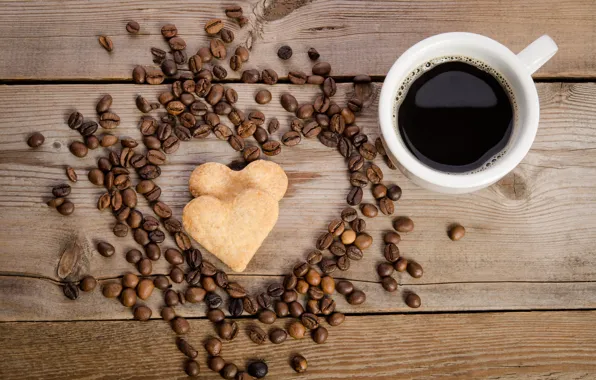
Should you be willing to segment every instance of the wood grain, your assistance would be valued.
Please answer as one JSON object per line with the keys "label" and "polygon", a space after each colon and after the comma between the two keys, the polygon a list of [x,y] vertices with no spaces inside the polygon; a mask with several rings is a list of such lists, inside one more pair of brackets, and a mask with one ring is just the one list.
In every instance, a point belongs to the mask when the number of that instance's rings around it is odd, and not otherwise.
{"label": "wood grain", "polygon": [[[226,19],[226,24],[237,36],[231,47],[241,44],[251,47],[252,55],[248,67],[261,69],[272,67],[284,78],[291,69],[308,70],[311,64],[306,55],[307,48],[314,47],[333,65],[333,76],[351,76],[363,73],[384,76],[398,56],[411,46],[426,37],[443,32],[463,31],[483,34],[495,39],[517,52],[542,34],[550,34],[560,47],[559,53],[536,74],[536,78],[553,77],[577,77],[592,78],[596,76],[596,4],[591,0],[572,0],[484,1],[468,0],[455,2],[443,0],[420,1],[277,0],[235,1],[240,5],[251,22],[243,29]],[[99,3],[80,0],[68,1],[1,1],[0,9],[0,79],[19,80],[128,80],[135,64],[151,64],[150,47],[168,48],[160,33],[161,25],[173,22],[188,45],[187,51],[192,54],[209,42],[203,28],[207,20],[214,17],[224,17],[223,4],[205,0],[181,2],[170,0],[156,2],[107,0]],[[110,35],[114,42],[114,52],[108,53],[99,46],[97,39],[100,34]],[[276,57],[277,49],[285,43],[294,49],[292,60],[285,62]],[[132,19],[141,23],[141,34],[132,36],[126,33],[125,24]],[[239,75],[229,70],[231,79]]]}
{"label": "wood grain", "polygon": [[[388,293],[376,282],[353,281],[354,286],[366,293],[366,303],[356,306],[348,304],[343,296],[337,293],[333,295],[338,311],[355,314],[370,313],[394,313],[499,310],[511,310],[596,309],[596,282],[574,282],[552,283],[517,282],[425,284],[403,284],[395,293]],[[44,279],[13,276],[0,276],[0,321],[64,321],[87,320],[111,320],[132,319],[132,311],[117,300],[104,298],[101,293],[101,285],[111,282],[120,282],[119,278],[101,280],[100,285],[93,292],[80,294],[76,302],[66,298],[59,283]],[[275,282],[279,282],[283,279],[277,276],[229,276],[239,282],[255,297],[269,285]],[[204,304],[187,304],[177,307],[178,314],[188,317],[205,317],[206,308]],[[159,313],[164,304],[162,292],[155,289],[151,297],[143,302],[153,310],[153,318],[160,318]],[[422,306],[417,309],[410,309],[404,302],[406,295],[412,292],[418,294],[422,300]],[[228,298],[225,292],[217,290],[225,301],[223,308],[227,315]],[[174,285],[174,289],[184,291],[188,285],[184,284]],[[305,306],[305,298],[299,301]]]}
{"label": "wood grain", "polygon": [[[221,357],[243,369],[252,360],[261,358],[267,361],[269,368],[268,378],[279,379],[409,379],[413,378],[482,379],[589,379],[596,373],[594,354],[596,347],[596,330],[594,326],[596,312],[552,312],[425,315],[349,316],[341,327],[329,327],[329,337],[326,343],[317,346],[308,338],[298,341],[291,339],[278,346],[269,342],[258,347],[246,337],[246,327],[256,322],[245,319],[239,320],[240,333],[234,341],[224,344]],[[165,322],[95,321],[91,322],[39,323],[0,323],[0,353],[4,359],[0,374],[3,379],[94,379],[98,378],[141,379],[186,378],[183,371],[184,356],[176,349],[174,334]],[[200,379],[216,379],[221,378],[206,367],[206,355],[201,343],[206,337],[215,333],[210,322],[203,320],[190,320],[191,332],[185,337],[199,351]],[[298,376],[289,368],[288,361],[294,353],[300,353],[308,359],[308,371]],[[289,319],[277,321],[276,326],[285,327]]]}
{"label": "wood grain", "polygon": [[[542,112],[537,139],[530,153],[518,168],[498,184],[474,194],[454,197],[432,193],[415,186],[396,171],[391,171],[377,158],[386,175],[385,183],[399,183],[405,194],[398,204],[396,215],[410,215],[416,222],[416,231],[405,236],[400,246],[403,256],[420,261],[426,274],[417,281],[406,275],[399,280],[405,284],[431,284],[473,282],[549,282],[592,281],[596,280],[595,230],[596,188],[596,84],[539,84]],[[113,108],[123,120],[116,132],[120,135],[138,137],[137,123],[141,114],[134,106],[134,98],[139,93],[151,99],[165,87],[123,85],[0,86],[0,114],[5,115],[0,125],[0,249],[1,272],[8,274],[21,274],[57,280],[56,266],[66,241],[76,236],[86,248],[87,272],[101,278],[115,277],[133,268],[122,258],[127,250],[136,246],[131,237],[117,238],[111,234],[112,216],[95,210],[96,198],[102,191],[87,181],[86,173],[101,153],[97,150],[84,159],[77,159],[68,152],[68,143],[78,137],[63,121],[74,108],[93,118],[95,102],[103,93],[111,93],[114,98]],[[281,219],[244,273],[251,275],[281,275],[313,248],[317,237],[345,206],[345,197],[349,189],[344,161],[338,153],[314,140],[304,140],[298,147],[286,148],[274,158],[290,175],[290,190],[281,203]],[[196,164],[206,161],[228,163],[240,157],[227,144],[212,137],[188,142],[175,154],[170,156],[157,183],[163,188],[163,200],[170,205],[178,217],[189,196],[186,186],[187,177]],[[382,233],[391,228],[391,217],[379,217],[367,221],[367,227],[375,242],[362,259],[341,276],[357,280],[376,281],[375,267],[382,258]],[[64,168],[67,164],[77,168],[80,180],[73,187],[72,199],[78,207],[72,217],[63,217],[45,205],[52,187],[65,181]],[[311,101],[318,90],[313,86],[296,88],[286,84],[271,87],[274,100],[287,91],[294,93],[301,102]],[[283,126],[274,138],[288,129],[290,117],[275,101],[259,107],[267,116],[279,118]],[[239,108],[249,110],[258,108],[251,98],[260,85],[234,85],[240,94]],[[356,121],[372,139],[376,134],[376,108],[373,104]],[[92,248],[99,239],[105,239],[117,246],[117,254],[111,259],[103,258]],[[460,222],[469,232],[461,242],[451,242],[446,235],[447,225]],[[25,143],[28,134],[37,130],[46,135],[46,143],[38,150],[29,149]],[[351,84],[340,84],[336,100],[343,105],[351,91]],[[162,259],[156,266],[156,272],[167,273],[167,266]],[[372,201],[370,192],[365,190],[365,199]],[[163,247],[173,246],[169,237]],[[140,210],[150,212],[143,202]]]}

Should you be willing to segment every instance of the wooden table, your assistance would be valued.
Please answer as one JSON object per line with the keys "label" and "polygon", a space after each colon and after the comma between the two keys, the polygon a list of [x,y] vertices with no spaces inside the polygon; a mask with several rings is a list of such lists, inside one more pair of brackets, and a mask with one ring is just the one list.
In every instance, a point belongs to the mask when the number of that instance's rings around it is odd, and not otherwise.
{"label": "wooden table", "polygon": [[[273,379],[417,378],[596,379],[596,84],[596,4],[593,0],[459,1],[346,1],[273,0],[269,1],[238,1],[251,22],[243,29],[225,20],[236,35],[235,43],[251,48],[250,68],[274,68],[284,80],[289,70],[310,68],[306,50],[314,46],[333,67],[332,75],[340,81],[336,101],[343,105],[353,91],[352,76],[365,72],[375,79],[374,103],[357,118],[357,123],[373,140],[377,135],[376,98],[386,72],[397,57],[413,43],[439,32],[466,31],[487,35],[517,51],[545,32],[559,44],[560,52],[535,75],[541,103],[541,124],[531,152],[511,174],[490,188],[469,195],[447,196],[420,189],[377,158],[388,183],[399,183],[404,193],[396,214],[412,216],[417,228],[399,244],[403,256],[419,261],[426,271],[420,280],[399,274],[399,291],[387,294],[381,287],[375,269],[382,260],[382,234],[391,228],[391,217],[366,220],[375,242],[362,260],[335,277],[346,278],[368,294],[366,304],[353,307],[337,296],[338,309],[349,315],[343,326],[331,328],[328,342],[318,346],[308,339],[258,347],[247,338],[244,327],[257,322],[250,316],[237,319],[242,331],[237,339],[224,345],[223,356],[243,368],[250,359],[266,358]],[[117,238],[111,234],[114,217],[95,208],[100,189],[87,181],[87,172],[105,152],[93,151],[83,160],[70,155],[67,144],[81,136],[67,127],[64,119],[75,109],[92,118],[97,99],[108,92],[115,99],[112,108],[123,119],[116,134],[140,138],[137,124],[141,115],[133,103],[138,93],[151,100],[168,86],[132,85],[131,70],[137,64],[151,64],[150,46],[167,47],[159,32],[162,24],[175,22],[191,53],[209,41],[202,27],[212,16],[225,18],[219,2],[195,1],[4,1],[0,2],[0,139],[0,379],[68,378],[137,379],[184,378],[183,358],[174,345],[174,334],[158,314],[163,301],[157,291],[146,303],[154,309],[153,320],[143,323],[131,320],[131,312],[116,301],[103,298],[99,289],[72,302],[63,296],[56,268],[67,241],[79,240],[84,252],[74,276],[92,274],[104,283],[135,269],[123,259],[125,251],[136,246],[131,237]],[[313,247],[317,237],[344,206],[349,185],[343,157],[314,140],[306,140],[272,159],[288,172],[291,188],[281,203],[280,220],[244,273],[232,276],[255,294],[284,274]],[[157,181],[177,217],[190,197],[185,184],[195,165],[207,161],[228,163],[241,157],[225,143],[212,138],[185,143],[169,159]],[[291,116],[279,106],[279,95],[290,91],[301,102],[313,101],[317,86],[297,86],[285,83],[270,87],[274,102],[258,107],[252,95],[265,84],[232,84],[240,94],[240,109],[261,109],[269,118],[277,117],[286,131]],[[67,181],[63,171],[68,164],[80,175],[70,198],[77,206],[74,215],[65,218],[45,205],[53,186]],[[215,330],[204,317],[204,305],[177,307],[178,313],[191,319],[189,341],[197,346]],[[298,351],[309,359],[309,371],[297,377],[288,365],[289,356]],[[455,221],[467,227],[464,240],[451,243],[445,229]],[[93,247],[102,238],[118,247],[115,257],[101,257]],[[29,133],[40,130],[47,139],[42,147],[33,151],[25,143]],[[402,298],[410,290],[422,296],[422,308],[409,310]],[[111,35],[116,48],[110,55],[96,43],[98,34]],[[291,45],[295,55],[287,62],[274,55],[281,44]],[[124,26],[131,18],[142,24],[139,36],[127,35]],[[206,354],[200,349],[201,378],[220,378],[206,368]],[[168,264],[162,258],[153,273],[168,273]],[[238,82],[238,74],[229,70],[229,81]],[[150,214],[147,202],[141,201],[140,210]],[[290,321],[286,318],[275,323],[283,327]],[[169,236],[163,247],[175,245]]]}

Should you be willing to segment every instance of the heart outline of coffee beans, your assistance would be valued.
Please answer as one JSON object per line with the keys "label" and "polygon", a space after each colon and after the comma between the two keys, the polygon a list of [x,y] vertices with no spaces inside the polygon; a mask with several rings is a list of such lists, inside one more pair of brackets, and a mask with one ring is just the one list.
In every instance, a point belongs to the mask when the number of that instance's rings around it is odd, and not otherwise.
{"label": "heart outline of coffee beans", "polygon": [[[170,91],[159,95],[159,102],[151,103],[140,96],[136,102],[143,114],[139,126],[145,147],[153,152],[150,158],[135,151],[139,143],[132,139],[120,139],[122,147],[119,152],[113,148],[119,139],[108,133],[96,139],[97,124],[75,111],[66,123],[85,138],[85,143],[75,141],[70,147],[72,154],[81,158],[100,145],[109,150],[109,155],[98,160],[97,167],[89,177],[92,183],[107,188],[96,203],[99,210],[111,209],[116,219],[114,234],[120,237],[130,235],[144,248],[127,251],[126,258],[144,277],[152,274],[153,263],[162,257],[160,245],[165,237],[162,227],[173,237],[178,247],[165,249],[163,257],[172,265],[169,276],[159,275],[153,280],[146,278],[141,280],[133,273],[125,274],[121,283],[113,281],[102,284],[102,293],[109,298],[119,298],[122,304],[131,308],[134,319],[145,321],[151,318],[153,310],[137,300],[146,300],[156,288],[164,293],[165,306],[160,314],[178,336],[186,335],[190,329],[189,321],[176,315],[175,308],[178,304],[204,302],[208,307],[207,318],[215,324],[220,339],[233,341],[239,329],[235,321],[226,319],[221,307],[223,300],[214,290],[221,288],[230,296],[229,312],[234,317],[246,312],[258,316],[259,323],[270,324],[278,317],[290,315],[297,320],[287,330],[277,329],[268,336],[274,343],[281,344],[288,336],[301,339],[309,328],[314,343],[321,344],[327,340],[328,330],[320,324],[318,313],[325,315],[330,326],[337,326],[345,320],[345,315],[335,310],[332,294],[335,290],[354,306],[364,303],[367,295],[347,280],[335,282],[331,273],[348,270],[351,262],[360,260],[372,243],[372,237],[366,233],[366,222],[353,207],[344,208],[339,219],[331,221],[305,260],[295,264],[282,283],[274,283],[256,296],[250,295],[240,284],[229,281],[225,273],[205,259],[184,230],[182,222],[174,217],[169,206],[160,201],[161,188],[153,181],[161,175],[160,166],[168,160],[164,154],[174,154],[182,142],[195,138],[203,139],[213,132],[218,139],[227,140],[234,150],[243,152],[246,163],[255,162],[263,154],[273,156],[279,154],[284,146],[297,146],[303,138],[317,138],[325,146],[337,149],[346,159],[352,186],[346,200],[351,207],[360,205],[363,216],[374,217],[379,213],[393,215],[395,202],[402,196],[399,186],[386,187],[382,184],[383,172],[372,162],[379,154],[391,169],[396,169],[386,154],[381,139],[372,142],[354,123],[358,113],[371,102],[373,91],[370,77],[362,74],[354,78],[354,93],[343,109],[331,99],[337,90],[329,62],[318,61],[320,54],[311,48],[307,53],[314,63],[311,76],[297,70],[288,74],[293,84],[321,84],[322,92],[313,105],[300,105],[290,93],[281,96],[281,105],[286,111],[295,113],[297,120],[279,143],[268,135],[280,129],[279,122],[273,118],[265,128],[265,116],[257,110],[246,114],[235,106],[238,96],[234,90],[211,82],[225,76],[222,70],[216,77],[205,66],[213,57],[226,58],[226,44],[233,41],[234,36],[219,19],[211,19],[205,29],[212,39],[210,46],[199,49],[197,55],[185,58],[186,44],[173,24],[164,25],[160,31],[175,53],[173,62],[191,62],[191,71],[186,72],[170,66],[164,50],[151,48],[154,59],[161,63],[162,69],[135,66],[132,75],[134,83],[161,84],[167,76],[176,76]],[[393,221],[394,232],[385,233],[384,263],[376,268],[386,291],[395,291],[399,285],[390,274],[407,271],[414,278],[422,277],[423,269],[418,263],[401,257],[397,245],[401,239],[400,233],[412,232],[414,225],[410,218],[400,217]],[[221,359],[221,341],[212,336],[204,347],[212,356],[208,363],[209,368],[230,379],[238,374],[238,367]],[[96,105],[100,126],[107,131],[118,127],[121,119],[111,110],[112,96],[104,95]],[[186,357],[185,370],[192,377],[199,372],[196,349],[184,338],[178,337],[177,346]],[[247,68],[241,75],[242,83],[277,83],[277,73],[270,69],[261,72]],[[64,295],[71,299],[79,298],[79,289],[87,293],[96,287],[97,281],[91,276],[87,276],[77,284],[70,282],[63,284]],[[230,61],[238,71],[249,59],[249,50],[239,45]],[[240,6],[226,7],[226,14],[241,26],[247,23]],[[254,361],[247,368],[249,375],[263,377],[269,370],[263,361]],[[155,217],[143,214],[136,209],[138,193],[150,202]],[[363,190],[369,183],[373,184],[373,195],[379,205],[361,204]],[[259,327],[253,326],[249,335],[254,342],[261,343],[268,338]],[[409,307],[420,307],[420,297],[413,293],[407,293],[404,300]],[[299,355],[291,363],[296,372],[306,371],[306,359]],[[96,248],[106,259],[113,255],[111,243],[103,242]],[[190,285],[184,293],[173,290],[170,281],[177,283],[186,282]],[[163,105],[168,112],[158,120],[148,114]],[[236,133],[222,123],[220,117],[226,114],[236,129]],[[261,91],[256,103],[268,103],[271,94]],[[133,187],[129,168],[137,172],[141,180]],[[134,34],[141,26],[132,21],[126,29]],[[246,145],[245,139],[253,135],[260,146]],[[284,46],[282,59],[290,59],[292,49]],[[305,307],[297,300],[300,294],[310,298]],[[55,193],[69,192],[65,185],[57,187]],[[189,268],[183,270],[184,261]]]}

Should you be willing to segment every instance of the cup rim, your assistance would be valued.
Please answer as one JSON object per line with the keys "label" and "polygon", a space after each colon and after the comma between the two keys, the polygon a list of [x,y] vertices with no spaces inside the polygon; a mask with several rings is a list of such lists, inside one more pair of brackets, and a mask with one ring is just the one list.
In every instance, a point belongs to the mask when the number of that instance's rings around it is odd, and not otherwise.
{"label": "cup rim", "polygon": [[[390,69],[384,81],[379,99],[379,118],[381,131],[387,148],[398,161],[401,166],[412,175],[432,184],[442,187],[458,189],[474,188],[488,186],[502,178],[516,167],[528,153],[536,135],[539,117],[539,102],[536,88],[529,72],[516,55],[509,49],[500,43],[488,37],[472,33],[462,32],[450,32],[436,35],[423,40],[412,46],[397,59]],[[451,42],[455,40],[494,50],[507,65],[511,67],[516,74],[528,102],[525,121],[514,146],[501,158],[497,164],[478,172],[462,175],[445,173],[429,167],[420,162],[399,139],[393,127],[393,100],[399,85],[403,82],[403,78],[415,67],[415,57],[421,49],[430,49],[434,46]]]}

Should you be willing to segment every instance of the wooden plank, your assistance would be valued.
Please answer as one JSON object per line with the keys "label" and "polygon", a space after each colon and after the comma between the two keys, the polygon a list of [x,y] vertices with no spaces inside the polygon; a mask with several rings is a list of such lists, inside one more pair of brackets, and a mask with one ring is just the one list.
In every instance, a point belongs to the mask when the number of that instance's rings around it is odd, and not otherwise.
{"label": "wooden plank", "polygon": [[[388,293],[377,282],[352,281],[355,287],[365,292],[367,296],[365,304],[355,306],[347,303],[343,296],[336,293],[333,297],[336,302],[338,311],[357,314],[368,313],[391,313],[500,310],[581,309],[596,308],[596,282],[545,283],[519,282],[429,284],[407,284],[400,286],[398,292]],[[76,301],[66,299],[58,283],[44,279],[13,276],[0,276],[0,321],[55,321],[132,319],[131,309],[125,307],[117,300],[103,298],[99,286],[93,293],[82,293]],[[238,281],[252,294],[256,296],[272,283],[283,279],[276,276],[229,276],[234,280]],[[186,317],[205,317],[206,308],[204,304],[187,304],[176,307],[178,313]],[[153,310],[153,317],[159,319],[160,310],[164,305],[162,292],[156,290],[144,303]],[[414,292],[422,298],[422,306],[418,309],[411,309],[406,306],[403,300],[409,292]],[[227,315],[228,300],[226,293],[217,291],[225,299],[223,308]],[[188,284],[175,284],[174,289],[184,291]],[[100,284],[117,281],[118,279],[100,280]],[[299,301],[305,306],[305,298]]]}
{"label": "wooden plank", "polygon": [[[539,84],[542,107],[542,118],[534,148],[520,166],[499,184],[474,194],[454,197],[432,193],[415,186],[396,171],[391,171],[379,160],[389,183],[399,183],[405,194],[398,204],[397,214],[413,216],[417,229],[403,238],[400,248],[403,255],[417,260],[425,267],[425,275],[417,281],[406,275],[399,280],[405,284],[434,284],[460,282],[546,282],[593,281],[596,277],[595,233],[596,139],[596,84]],[[92,249],[87,249],[85,270],[100,278],[113,278],[133,268],[123,259],[124,251],[136,246],[131,237],[119,239],[111,235],[112,217],[95,209],[95,200],[101,191],[86,180],[85,170],[92,166],[100,152],[94,152],[84,159],[77,159],[68,153],[68,143],[78,136],[64,124],[65,117],[75,108],[91,117],[98,96],[110,92],[114,98],[113,109],[123,118],[117,134],[138,137],[137,122],[140,116],[133,104],[136,94],[141,93],[151,100],[163,87],[120,85],[62,85],[58,86],[0,86],[0,114],[5,115],[0,127],[0,257],[2,272],[58,279],[56,267],[65,242],[74,235],[91,248],[98,239],[106,239],[117,246],[117,254],[111,259],[104,258]],[[343,159],[334,151],[314,141],[306,140],[296,147],[286,149],[272,160],[281,164],[290,175],[290,191],[282,201],[280,220],[245,273],[252,275],[281,275],[311,250],[317,237],[345,206],[345,196],[349,188]],[[198,163],[211,160],[227,163],[240,157],[227,144],[211,137],[206,140],[185,143],[163,168],[163,175],[157,181],[164,190],[162,199],[173,207],[174,214],[180,216],[182,208],[189,198],[186,188],[187,176]],[[341,276],[364,281],[377,281],[375,267],[382,258],[382,233],[391,228],[391,217],[378,217],[366,222],[375,242],[362,259]],[[67,164],[76,167],[81,179],[73,188],[71,198],[78,205],[74,215],[65,218],[45,206],[51,187],[65,181],[64,168]],[[317,90],[312,86],[298,89],[287,84],[271,88],[275,100],[286,91],[294,93],[301,102],[312,101]],[[275,101],[260,108],[268,117],[278,117],[283,126],[275,137],[287,130],[290,116]],[[257,108],[251,98],[259,85],[235,85],[240,95],[239,108],[250,110]],[[373,138],[376,130],[376,105],[363,112],[356,122]],[[446,226],[456,221],[467,227],[468,235],[455,244],[446,237]],[[26,136],[36,129],[46,134],[46,144],[35,152],[25,145]],[[350,84],[341,84],[336,99],[342,105],[351,90]],[[167,266],[162,259],[156,266],[156,272],[167,273]],[[163,247],[174,245],[169,238]],[[364,199],[373,200],[366,190]]]}
{"label": "wooden plank", "polygon": [[[243,369],[252,359],[266,359],[269,369],[268,378],[281,379],[372,379],[450,378],[465,379],[591,379],[596,371],[594,356],[596,348],[596,330],[594,326],[596,312],[553,312],[423,315],[349,316],[341,326],[329,328],[329,338],[325,344],[316,345],[308,338],[297,341],[291,339],[278,346],[269,342],[257,348],[246,336],[245,328],[255,322],[245,319],[239,320],[240,332],[235,340],[224,344],[221,356]],[[173,333],[164,321],[138,322],[117,321],[111,322],[89,322],[41,323],[0,323],[0,353],[4,359],[0,374],[3,379],[80,379],[111,378],[141,379],[186,378],[183,371],[184,356],[177,350]],[[206,364],[206,354],[200,343],[214,332],[210,322],[203,320],[190,320],[191,331],[185,338],[198,349],[202,379],[219,379],[219,375],[210,371]],[[308,359],[308,371],[298,377],[287,364],[294,353],[300,353]],[[283,328],[289,321],[285,318],[274,325]]]}
{"label": "wooden plank", "polygon": [[[560,52],[535,77],[596,77],[596,3],[591,0],[567,0],[489,1],[463,0],[456,3],[444,0],[420,1],[350,1],[346,0],[316,1],[287,0],[265,1],[235,1],[241,5],[250,22],[243,30],[231,22],[225,21],[237,36],[231,45],[244,44],[252,48],[252,57],[247,67],[262,69],[272,67],[284,78],[290,69],[300,68],[307,72],[311,64],[306,55],[307,48],[314,47],[333,65],[333,76],[351,76],[362,73],[384,76],[398,56],[411,46],[426,37],[443,32],[464,31],[483,34],[495,39],[517,52],[542,34],[550,34],[560,46]],[[205,0],[180,2],[172,0],[147,2],[108,0],[100,4],[83,0],[65,2],[57,0],[38,1],[1,1],[0,10],[0,78],[14,80],[26,79],[41,80],[115,80],[130,79],[135,64],[151,64],[150,46],[168,48],[159,31],[164,23],[175,23],[188,45],[190,55],[209,42],[203,28],[207,19],[224,16],[223,5]],[[111,36],[116,47],[110,55],[99,46],[96,37],[102,33]],[[276,58],[277,49],[284,44],[292,46],[295,55],[287,63]],[[132,18],[141,24],[141,35],[132,36],[126,33],[125,25]],[[238,78],[238,74],[229,71],[231,78]]]}

